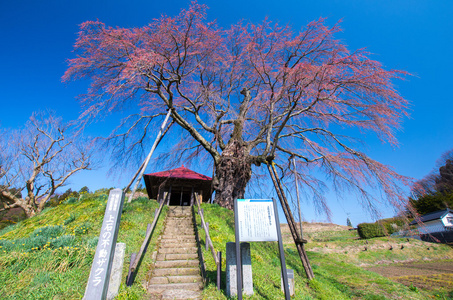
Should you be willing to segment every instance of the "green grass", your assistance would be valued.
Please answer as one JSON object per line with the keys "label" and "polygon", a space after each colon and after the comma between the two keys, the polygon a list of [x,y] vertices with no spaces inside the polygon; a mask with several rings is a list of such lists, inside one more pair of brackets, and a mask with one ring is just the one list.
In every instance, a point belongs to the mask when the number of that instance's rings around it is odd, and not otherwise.
{"label": "green grass", "polygon": [[[82,299],[95,251],[105,209],[107,195],[92,195],[87,195],[80,201],[70,201],[55,207],[46,209],[42,214],[5,228],[0,231],[0,293],[2,299]],[[130,254],[138,251],[145,236],[147,223],[151,223],[157,203],[141,197],[124,206],[119,232],[118,241],[126,243],[126,254],[123,272],[123,278],[118,299],[142,299],[146,293],[141,283],[147,280],[147,273],[152,264],[150,255],[145,256],[135,282],[130,288],[126,288],[124,284],[128,269]],[[152,241],[148,249],[148,253],[152,253],[155,242],[162,229],[162,222],[159,222]],[[164,210],[160,220],[165,218],[166,210]]]}
{"label": "green grass", "polygon": [[[0,231],[0,299],[82,299],[93,259],[107,199],[107,194],[87,194],[80,200],[47,209],[40,215],[5,228]],[[309,241],[307,251],[315,276],[314,281],[307,280],[295,247],[288,238],[284,244],[287,267],[294,270],[296,294],[293,299],[450,299],[449,291],[430,292],[397,283],[375,273],[364,270],[359,266],[380,264],[384,262],[449,258],[453,258],[452,251],[449,247],[441,245],[431,245],[431,250],[427,252],[425,243],[413,240],[389,238],[370,239],[367,244],[359,239],[355,231],[336,230],[324,230],[316,232],[307,232],[305,236]],[[147,223],[151,223],[157,203],[141,197],[124,206],[118,241],[126,243],[126,254],[123,271],[123,279],[117,299],[149,299],[143,284],[149,279],[149,272],[152,268],[151,254],[155,249],[157,239],[161,231],[167,209],[163,211],[145,257],[132,287],[126,287],[125,282],[131,253],[138,251],[145,235]],[[278,246],[276,242],[251,243],[251,250],[253,273],[254,295],[243,299],[282,299]],[[216,205],[204,205],[205,217],[210,226],[210,233],[216,250],[223,252],[222,271],[226,267],[225,255],[226,243],[234,240],[234,220],[233,213]],[[217,291],[215,283],[216,267],[210,251],[205,251],[202,246],[209,278],[202,299],[228,299],[225,295],[225,271],[222,272],[222,291]],[[204,231],[199,227],[200,238],[204,247]],[[396,248],[390,252],[386,247],[391,244]],[[406,244],[404,251],[397,247]],[[370,249],[363,252],[365,246]]]}
{"label": "green grass", "polygon": [[[295,296],[291,299],[429,299],[437,295],[433,292],[423,292],[392,281],[378,274],[367,271],[359,267],[363,260],[369,264],[377,264],[386,259],[391,261],[395,252],[380,250],[361,251],[350,253],[342,253],[343,249],[363,247],[365,241],[359,240],[356,231],[333,231],[317,232],[307,235],[310,241],[308,249],[327,246],[341,251],[337,253],[327,253],[307,251],[308,256],[314,272],[315,280],[307,281],[296,247],[290,242],[285,243],[285,253],[287,268],[295,270]],[[253,275],[254,295],[244,299],[282,299],[280,268],[277,242],[256,242],[251,244],[251,252]],[[218,206],[203,204],[205,217],[210,226],[210,234],[216,250],[223,252],[222,270],[225,270],[225,246],[226,242],[234,241],[234,220],[233,213]],[[205,251],[203,247],[209,279],[208,283],[203,295],[205,299],[229,299],[224,295],[225,283],[225,272],[222,272],[222,291],[216,291],[216,277],[215,264],[210,251]],[[416,247],[404,254],[396,255],[398,260],[418,258],[423,259],[427,255],[432,259],[442,258],[446,255],[452,255],[452,251],[448,246],[437,245],[437,254],[433,251],[425,255],[421,247]],[[390,242],[388,237],[368,241],[368,247]],[[200,236],[204,244],[204,230],[199,226]],[[445,294],[439,293],[438,299],[449,299]],[[425,243],[411,240],[413,244],[425,245]],[[402,242],[404,239],[394,239],[393,243]],[[198,216],[197,223],[201,224]]]}

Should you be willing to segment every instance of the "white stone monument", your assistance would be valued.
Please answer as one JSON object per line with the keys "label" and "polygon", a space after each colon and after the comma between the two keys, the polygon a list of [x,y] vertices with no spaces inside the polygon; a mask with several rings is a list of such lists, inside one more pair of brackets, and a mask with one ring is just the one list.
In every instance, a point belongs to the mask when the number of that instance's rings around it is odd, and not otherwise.
{"label": "white stone monument", "polygon": [[[228,242],[226,245],[226,293],[228,297],[232,297],[237,295],[237,288],[236,255],[236,247],[234,242]],[[245,242],[241,244],[242,273],[243,293],[247,295],[253,295],[253,289],[252,270],[251,261],[250,244]]]}

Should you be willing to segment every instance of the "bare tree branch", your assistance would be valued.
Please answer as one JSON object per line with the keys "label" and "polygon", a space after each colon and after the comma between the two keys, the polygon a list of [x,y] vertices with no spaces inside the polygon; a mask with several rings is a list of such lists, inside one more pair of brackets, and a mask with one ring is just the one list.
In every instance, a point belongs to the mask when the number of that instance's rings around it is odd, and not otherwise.
{"label": "bare tree branch", "polygon": [[[8,208],[21,206],[29,217],[41,212],[46,203],[59,187],[65,186],[69,178],[80,171],[91,169],[95,162],[93,154],[93,145],[87,140],[71,131],[71,126],[62,122],[60,118],[55,117],[52,112],[46,113],[34,113],[23,129],[3,133],[0,143],[3,150],[1,155],[0,191],[3,198],[7,199],[13,204],[8,204]],[[11,190],[23,191],[27,193],[25,198],[12,193]]]}

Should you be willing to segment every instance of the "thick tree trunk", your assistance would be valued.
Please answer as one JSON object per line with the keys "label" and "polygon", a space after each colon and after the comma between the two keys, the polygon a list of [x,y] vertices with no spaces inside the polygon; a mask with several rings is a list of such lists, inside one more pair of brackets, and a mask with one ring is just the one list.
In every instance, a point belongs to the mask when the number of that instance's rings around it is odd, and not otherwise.
{"label": "thick tree trunk", "polygon": [[36,207],[33,206],[27,196],[25,199],[20,199],[22,200],[18,203],[20,207],[24,210],[27,216],[27,218],[30,218],[34,216],[41,211],[37,211]]}
{"label": "thick tree trunk", "polygon": [[32,217],[38,213],[42,210],[42,207],[39,211],[33,204],[33,201],[30,201],[30,199],[28,196],[24,198],[21,198],[14,194],[9,191],[3,190],[5,191],[1,191],[1,195],[5,198],[14,203],[14,206],[18,206],[22,208],[26,214],[28,218]]}
{"label": "thick tree trunk", "polygon": [[215,192],[216,192],[214,202],[229,209],[233,209],[234,199],[240,198],[244,197],[245,189],[251,177],[251,161],[250,156],[245,146],[239,141],[230,141],[225,149],[222,153],[219,162],[216,166],[216,170],[213,185]]}

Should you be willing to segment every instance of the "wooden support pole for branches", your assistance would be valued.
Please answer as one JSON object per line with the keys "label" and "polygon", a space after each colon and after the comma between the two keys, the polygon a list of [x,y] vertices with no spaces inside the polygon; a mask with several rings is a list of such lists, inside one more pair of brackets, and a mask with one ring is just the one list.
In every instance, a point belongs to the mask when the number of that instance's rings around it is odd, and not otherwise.
{"label": "wooden support pole for branches", "polygon": [[[168,131],[163,132],[169,118],[171,114],[171,109],[169,109],[167,114],[162,124],[159,132],[152,147],[152,148],[147,157],[139,169],[140,173],[135,184],[133,189],[129,197],[128,202],[129,203],[131,202],[134,194],[138,186],[147,166],[154,151],[161,139],[165,134]],[[125,190],[126,193],[131,184],[137,175],[138,174],[136,174],[129,185],[128,186]]]}
{"label": "wooden support pole for branches", "polygon": [[294,170],[293,170],[295,178],[296,193],[297,199],[297,203],[300,227],[300,236],[303,240],[303,235],[302,220],[300,204],[299,190],[298,179],[298,174],[297,174],[295,158],[294,157],[292,161],[293,163]]}
{"label": "wooden support pole for branches", "polygon": [[274,165],[272,162],[268,162],[267,166],[275,188],[284,212],[286,218],[294,241],[296,245],[300,258],[306,273],[308,279],[312,280],[314,277],[313,271],[307,257],[304,247],[304,240],[299,236],[294,219],[291,212],[287,199],[285,195],[281,184],[277,176],[277,173]]}

